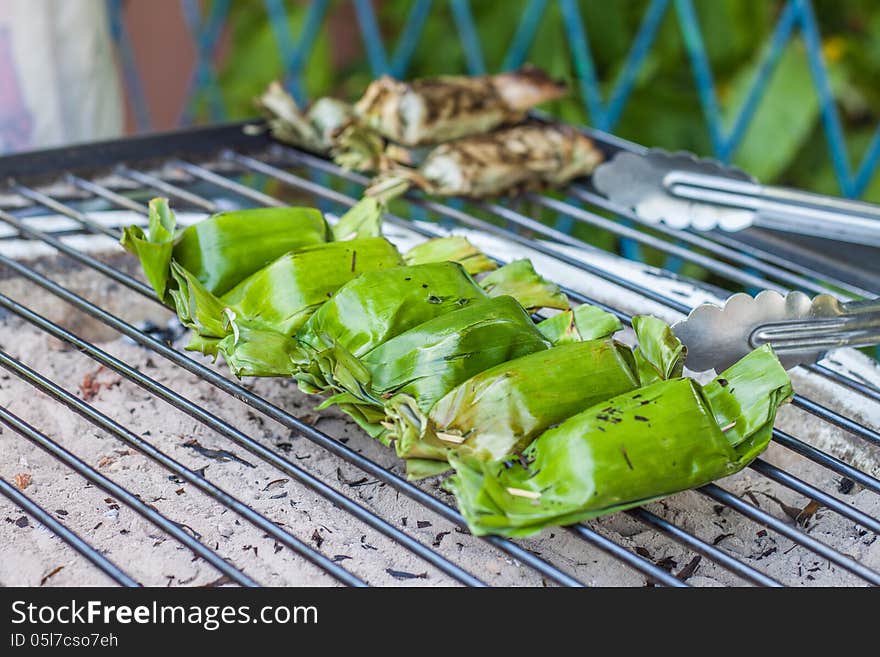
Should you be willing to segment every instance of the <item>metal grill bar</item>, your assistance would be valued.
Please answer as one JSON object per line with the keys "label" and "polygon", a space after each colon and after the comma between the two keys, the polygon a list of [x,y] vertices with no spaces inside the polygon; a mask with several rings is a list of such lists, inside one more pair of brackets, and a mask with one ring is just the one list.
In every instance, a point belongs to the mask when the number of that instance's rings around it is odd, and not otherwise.
{"label": "metal grill bar", "polygon": [[572,532],[626,564],[642,572],[658,582],[667,586],[680,588],[689,586],[663,569],[651,563],[583,524],[576,524],[569,528]]}
{"label": "metal grill bar", "polygon": [[124,572],[115,564],[85,541],[81,537],[61,523],[42,507],[5,480],[0,477],[0,494],[6,497],[13,503],[38,521],[118,584],[122,586],[131,587],[141,586],[138,582]]}
{"label": "metal grill bar", "polygon": [[[671,306],[673,302],[666,297],[610,273],[600,268],[566,256],[552,248],[523,238],[457,210],[432,202],[417,200],[426,208],[437,211],[463,224],[516,242],[522,245],[546,254],[615,283],[619,281],[627,283],[626,287],[639,292],[644,296],[657,296],[663,305]],[[273,166],[247,156],[232,155],[228,156],[249,169],[272,177],[279,181],[350,206],[356,202],[351,197],[323,188]],[[793,400],[809,412],[842,428],[849,426],[859,426],[857,434],[871,441],[880,440],[880,434],[860,425],[832,410],[796,394]],[[366,179],[358,174],[333,169],[331,165],[323,168],[354,182],[364,183]],[[543,225],[531,219],[518,215],[528,229]],[[615,310],[616,315],[628,324],[632,324],[632,316]],[[200,177],[204,169],[187,164],[187,170]],[[574,240],[579,246],[584,244],[562,233],[549,229],[553,237],[557,232],[568,240]],[[582,295],[578,295],[583,302],[596,303]],[[217,173],[210,176],[216,180]],[[674,302],[684,308],[689,307]]]}
{"label": "metal grill bar", "polygon": [[743,515],[767,527],[817,554],[876,586],[880,586],[880,574],[818,541],[804,532],[798,530],[788,525],[771,515],[749,504],[715,484],[711,484],[698,489],[709,497],[732,508]]}
{"label": "metal grill bar", "polygon": [[[322,196],[349,206],[354,203],[354,199],[311,183],[293,175],[249,157],[245,156],[230,156],[249,168],[304,190],[318,193]],[[838,460],[834,459],[792,437],[788,436],[788,441],[795,441],[799,448],[798,453],[814,460],[818,458],[821,463],[842,473],[854,474],[857,480],[865,483],[874,490],[880,482],[875,479],[856,470]],[[201,175],[207,170],[187,163],[177,163],[185,164],[188,171],[203,179],[209,178]],[[836,500],[831,503],[833,509],[849,513],[848,507]],[[211,182],[219,182],[217,174],[211,173]],[[808,494],[811,489],[801,486],[799,492]],[[814,403],[814,406],[825,410],[829,413],[833,412]],[[631,316],[626,318],[631,321]],[[868,516],[863,516],[871,521]]]}
{"label": "metal grill bar", "polygon": [[[572,258],[546,244],[535,242],[457,209],[435,202],[425,200],[413,191],[405,195],[411,203],[453,220],[462,225],[510,240],[580,269],[678,312],[686,315],[692,310],[690,306],[592,264]],[[599,250],[589,244],[502,206],[479,204],[493,212],[499,207],[504,213],[497,215],[519,227],[532,231],[553,240],[587,250]],[[363,186],[367,184],[368,179],[360,174],[345,170],[332,163],[284,146],[284,151],[290,160],[328,173]],[[848,377],[835,372],[833,377],[827,373],[834,372],[821,364],[807,368],[880,402],[880,392]],[[226,156],[253,170],[278,178],[285,171],[246,156],[231,153]],[[770,281],[763,281],[759,287],[774,286]],[[269,174],[274,169],[277,173]]]}
{"label": "metal grill bar", "polygon": [[[797,267],[796,271],[801,275],[796,275],[789,271],[794,263],[785,263],[788,269],[766,262],[774,256],[765,253],[760,257],[744,252],[745,245],[734,240],[723,243],[719,241],[719,235],[713,234],[711,239],[691,232],[671,228],[663,224],[652,224],[646,221],[633,212],[619,206],[581,185],[573,185],[569,190],[573,196],[596,207],[613,213],[619,217],[639,224],[668,237],[707,251],[722,259],[729,260],[747,268],[762,272],[795,288],[818,293],[835,293],[831,288],[817,283],[816,280],[830,280],[836,287],[847,291],[856,296],[870,296],[870,293],[842,281],[831,279],[827,276],[805,267]],[[588,219],[581,219],[569,213],[569,208],[578,209],[566,203],[565,214],[590,225]]]}
{"label": "metal grill bar", "polygon": [[774,441],[810,460],[854,481],[876,493],[880,493],[880,481],[873,477],[824,452],[811,446],[781,430],[774,429]]}
{"label": "metal grill bar", "polygon": [[[449,506],[246,389],[159,342],[134,327],[16,261],[0,256],[1,263],[91,316],[270,417],[405,494],[462,527],[463,518]],[[880,575],[829,546],[810,537],[713,484],[699,491],[721,502],[875,585]],[[778,582],[713,546],[642,508],[629,512],[635,518],[752,583],[771,586]],[[758,461],[752,467],[764,476],[876,532],[879,521],[769,463]],[[45,242],[64,254],[159,303],[146,285],[112,268],[102,272],[101,262],[26,224],[9,213],[0,213],[0,218],[25,236]],[[659,566],[633,553],[588,526],[571,527],[570,531],[661,584],[679,586],[685,583]],[[350,206],[354,199],[256,159],[233,152],[226,160],[342,205]],[[173,159],[167,163],[196,178],[263,205],[284,206],[283,201],[198,165]],[[879,492],[880,481],[782,432],[773,438],[794,452]],[[217,204],[160,177],[123,165],[116,174],[211,212]],[[535,249],[537,244],[467,213],[416,197],[413,203],[467,225]],[[116,238],[118,231],[93,222],[88,216],[36,190],[21,186],[15,189],[21,196],[76,221],[88,231]],[[562,584],[577,585],[577,581],[513,542],[491,537],[487,541],[550,578]],[[805,398],[801,408],[875,444],[880,434]],[[72,174],[67,178],[77,187],[122,208],[146,214],[144,205],[97,183]],[[291,150],[301,164],[355,182],[351,174],[334,170],[334,165]],[[446,234],[393,217],[394,222],[430,236]],[[71,334],[74,341],[91,348],[85,352],[100,363],[105,352]],[[491,206],[485,206],[500,218],[520,217],[524,224],[532,220],[502,206],[496,206],[511,216],[503,217]],[[547,254],[564,263],[567,256],[549,246],[545,245]],[[626,321],[629,315],[600,303],[596,304]],[[584,242],[566,235],[566,243],[585,249]],[[752,268],[775,277],[774,265]],[[581,261],[570,257],[568,263],[586,271]],[[583,295],[570,295],[580,302],[596,303]],[[49,326],[40,328],[65,331],[41,317]],[[594,274],[611,282],[608,271]],[[723,257],[717,246],[705,250]],[[740,255],[727,259],[745,265]],[[741,277],[741,271],[731,267],[731,273]],[[670,307],[670,298],[657,301]],[[859,383],[828,370],[848,382]],[[725,502],[727,495],[739,504]],[[645,298],[644,290],[634,290]],[[0,307],[8,306],[0,297]]]}
{"label": "metal grill bar", "polygon": [[626,512],[630,515],[653,527],[692,549],[699,554],[712,560],[748,581],[760,586],[773,587],[783,587],[780,582],[735,559],[715,546],[707,543],[688,533],[666,520],[643,508],[640,507]]}
{"label": "metal grill bar", "polygon": [[180,199],[197,207],[209,213],[213,213],[217,211],[216,204],[195,194],[168,183],[160,178],[125,166],[121,166],[116,169],[116,173],[126,177],[140,184],[145,187],[151,187],[160,191],[172,197]]}
{"label": "metal grill bar", "polygon": [[757,459],[749,466],[768,478],[789,488],[819,503],[835,512],[876,533],[880,534],[880,521],[857,509],[853,508],[845,503],[762,459]]}
{"label": "metal grill bar", "polygon": [[[21,184],[17,184],[13,186],[14,191],[20,195],[31,200],[40,205],[60,214],[67,216],[72,219],[87,227],[94,232],[103,234],[114,239],[118,239],[118,233],[114,229],[89,220],[86,216],[73,210],[68,206],[39,191]],[[22,233],[22,229],[19,224],[16,228]]]}
{"label": "metal grill bar", "polygon": [[123,284],[147,298],[154,299],[155,295],[152,289],[147,285],[107,265],[64,244],[61,240],[44,232],[31,227],[7,212],[0,210],[0,220],[14,227],[23,235],[42,241],[75,260],[92,268],[111,279]]}
{"label": "metal grill bar", "polygon": [[[567,203],[542,195],[530,194],[527,198],[546,208],[573,218],[578,222],[604,230],[618,236],[658,250],[664,253],[698,265],[709,271],[746,286],[755,287],[769,287],[769,289],[782,290],[782,287],[732,266],[677,245],[652,236],[635,229],[575,207]],[[481,204],[479,206],[487,209],[516,223],[522,220],[522,216],[501,205],[495,204]]]}
{"label": "metal grill bar", "polygon": [[833,370],[825,366],[820,363],[810,367],[809,369],[818,373],[830,380],[843,386],[847,387],[876,402],[880,403],[880,390],[874,387],[849,377],[839,372]]}
{"label": "metal grill bar", "polygon": [[[299,467],[266,448],[214,415],[86,341],[74,335],[47,319],[0,294],[0,307],[10,311],[57,338],[69,343],[84,353],[209,427],[332,502],[366,524],[374,528],[459,581],[470,586],[483,586],[481,581],[391,525],[375,514],[348,498]],[[254,510],[197,475],[155,448],[149,443],[54,384],[31,372],[16,368],[17,374],[97,425],[174,472],[233,510],[295,551],[328,572],[345,572],[334,563]]]}
{"label": "metal grill bar", "polygon": [[80,177],[71,173],[67,179],[77,187],[98,197],[106,200],[119,207],[142,214],[147,214],[148,210],[144,205],[94,182]]}
{"label": "metal grill bar", "polygon": [[[88,481],[121,502],[180,542],[220,572],[242,586],[252,587],[258,585],[255,581],[227,562],[218,554],[190,535],[177,524],[145,503],[125,489],[95,470],[47,436],[0,405],[0,422],[21,435],[60,461],[83,477]],[[0,350],[0,365],[6,367],[12,364],[14,360]]]}
{"label": "metal grill bar", "polygon": [[[18,262],[0,255],[0,264],[5,265],[20,275],[137,342],[145,346],[231,395],[341,457],[373,476],[412,497],[435,512],[461,527],[466,527],[464,519],[450,507],[342,444],[237,384],[155,339]],[[550,564],[536,557],[516,544],[498,537],[486,537],[488,542],[558,583],[570,586],[581,586],[579,582]],[[89,265],[92,258],[79,253],[80,260]]]}

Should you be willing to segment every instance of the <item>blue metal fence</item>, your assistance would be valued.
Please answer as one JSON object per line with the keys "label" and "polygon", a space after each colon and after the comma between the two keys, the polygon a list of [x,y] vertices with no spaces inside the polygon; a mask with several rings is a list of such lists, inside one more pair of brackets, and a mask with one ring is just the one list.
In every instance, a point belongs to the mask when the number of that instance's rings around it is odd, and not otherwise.
{"label": "blue metal fence", "polygon": [[[877,129],[859,166],[852,168],[823,55],[820,36],[811,0],[788,0],[783,6],[749,89],[729,128],[725,129],[709,59],[692,0],[650,0],[621,71],[607,99],[603,97],[578,0],[555,0],[564,22],[566,38],[578,84],[578,90],[591,125],[613,132],[628,102],[663,21],[671,11],[676,16],[716,158],[729,161],[746,134],[764,95],[771,77],[788,42],[799,33],[805,46],[831,160],[842,195],[860,197],[880,165],[880,125]],[[413,0],[400,34],[382,36],[371,0],[346,0],[352,2],[372,73],[404,77],[426,24],[441,3],[430,0]],[[231,0],[212,0],[201,13],[197,0],[180,0],[196,48],[197,62],[190,86],[190,99],[181,117],[182,125],[192,121],[194,103],[206,102],[209,116],[216,121],[226,116],[212,58],[222,29],[229,14]],[[331,0],[310,1],[299,34],[291,34],[285,0],[263,0],[262,4],[272,28],[286,71],[285,82],[298,101],[307,101],[302,82],[303,70],[330,8]],[[120,0],[109,0],[113,34],[119,46],[122,66],[138,126],[142,131],[150,128],[150,119],[138,73],[120,16]],[[552,0],[527,0],[503,61],[502,69],[512,69],[524,62]],[[447,0],[469,73],[485,73],[485,61],[469,0]],[[386,43],[394,43],[390,54]]]}

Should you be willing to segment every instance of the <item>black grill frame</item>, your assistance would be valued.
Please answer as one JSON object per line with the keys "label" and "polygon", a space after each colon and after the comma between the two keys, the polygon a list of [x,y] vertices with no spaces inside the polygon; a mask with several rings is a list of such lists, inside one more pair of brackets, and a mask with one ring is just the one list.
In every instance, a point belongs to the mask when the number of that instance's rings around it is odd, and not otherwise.
{"label": "black grill frame", "polygon": [[[286,205],[280,200],[233,179],[240,173],[256,173],[345,208],[356,200],[310,178],[329,177],[362,186],[367,179],[313,155],[273,143],[263,134],[244,134],[244,122],[227,125],[0,158],[0,177],[10,180],[2,193],[14,201],[0,211],[0,220],[25,238],[42,242],[64,255],[158,304],[149,286],[65,243],[62,234],[44,232],[21,218],[37,208],[71,218],[84,232],[118,238],[118,231],[96,223],[70,203],[88,198],[102,199],[112,206],[145,215],[147,208],[124,192],[147,188],[207,212],[216,210],[214,203],[185,187],[193,180],[227,191],[260,205]],[[630,220],[630,227],[550,196],[531,194],[528,200],[584,223],[695,262],[735,284],[786,291],[791,286],[811,293],[830,291],[818,278],[853,296],[869,291],[805,264],[793,263],[727,235],[702,235],[652,225],[648,233],[636,215],[599,197],[586,183],[569,187],[569,197]],[[336,504],[463,584],[481,586],[484,582],[366,508],[208,411],[5,295],[0,295],[0,307],[75,348],[224,436]],[[456,510],[312,426],[71,291],[23,263],[0,254],[0,265],[294,431],[463,528],[465,523]],[[0,365],[224,504],[344,584],[360,586],[363,580],[158,450],[110,418],[1,350]],[[454,223],[519,243],[677,311],[688,313],[688,305],[560,252],[553,243],[592,249],[581,240],[542,224],[503,203],[481,202],[470,206],[507,222],[503,228],[460,208],[409,193],[408,202]],[[233,581],[246,587],[257,583],[169,521],[55,443],[47,436],[0,406],[0,422],[57,457],[79,473],[166,530]],[[714,484],[700,488],[700,493],[807,548],[872,584],[880,584],[880,574]],[[635,519],[753,584],[778,587],[778,581],[644,508],[627,512]],[[133,579],[1,477],[0,493],[34,517],[121,585],[136,585]],[[759,458],[751,467],[760,474],[811,499],[878,534],[880,521]],[[667,571],[584,524],[567,529],[580,539],[626,563],[656,583],[669,586],[687,585]],[[879,494],[880,480],[778,429],[775,442]],[[486,542],[560,585],[579,586],[583,583],[511,540],[490,536]],[[799,394],[794,405],[878,447],[879,432]],[[818,364],[811,370],[880,403],[880,390]],[[386,220],[431,237],[444,233],[390,214]],[[591,130],[606,153],[636,146]],[[595,303],[630,323],[629,314],[566,288],[573,301]],[[547,241],[538,242],[516,231],[522,229]]]}

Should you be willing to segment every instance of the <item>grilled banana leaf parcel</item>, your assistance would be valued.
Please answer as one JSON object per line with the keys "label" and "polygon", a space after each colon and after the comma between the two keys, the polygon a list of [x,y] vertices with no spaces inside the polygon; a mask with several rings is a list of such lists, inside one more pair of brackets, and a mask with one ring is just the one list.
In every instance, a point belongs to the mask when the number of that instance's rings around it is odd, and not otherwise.
{"label": "grilled banana leaf parcel", "polygon": [[334,371],[338,360],[354,361],[388,340],[424,322],[487,297],[485,293],[458,263],[442,262],[400,267],[365,273],[343,286],[311,316],[296,335],[301,351],[299,363],[303,370],[296,376],[301,387],[309,393],[332,389],[334,385]]}
{"label": "grilled banana leaf parcel", "polygon": [[169,304],[169,283],[173,284],[171,273],[172,260],[191,274],[211,294],[222,295],[243,279],[287,252],[333,240],[331,229],[321,213],[313,208],[293,207],[251,209],[220,213],[178,231],[175,217],[165,198],[156,198],[149,203],[149,226],[147,235],[138,225],[125,228],[121,244],[140,258],[146,276],[159,298]]}
{"label": "grilled banana leaf parcel", "polygon": [[590,174],[604,157],[593,141],[571,126],[534,122],[467,137],[444,143],[432,149],[417,168],[395,166],[376,178],[366,193],[387,198],[403,193],[413,186],[433,195],[482,198],[564,185],[576,178]]}
{"label": "grilled banana leaf parcel", "polygon": [[566,525],[635,506],[736,473],[758,456],[770,441],[777,408],[793,394],[789,377],[768,345],[753,351],[704,387],[687,377],[662,380],[598,403],[542,434],[525,450],[519,460],[482,462],[463,454],[449,456],[457,473],[446,482],[456,497],[460,509],[474,534],[498,534],[514,537],[531,535],[548,526]]}
{"label": "grilled banana leaf parcel", "polygon": [[425,411],[450,390],[473,375],[497,364],[548,348],[550,344],[537,328],[521,305],[512,296],[478,300],[422,323],[382,343],[355,361],[339,360],[333,374],[336,385],[345,391],[328,399],[321,408],[336,404],[352,416],[372,435],[381,439],[385,417],[384,403],[387,399],[396,394],[406,395]]}
{"label": "grilled banana leaf parcel", "polygon": [[391,421],[387,439],[394,440],[398,455],[407,459],[408,474],[414,478],[448,470],[447,457],[450,450],[483,461],[492,461],[508,457],[526,446],[543,431],[599,401],[636,388],[638,384],[635,362],[629,348],[609,338],[563,344],[500,364],[477,374],[450,391],[431,407],[426,407],[417,396],[399,394],[388,401],[388,414]]}
{"label": "grilled banana leaf parcel", "polygon": [[470,135],[488,132],[503,124],[517,122],[525,118],[527,111],[536,105],[564,96],[568,92],[564,84],[553,80],[542,70],[526,65],[519,70],[488,76],[443,76],[406,82],[383,76],[371,83],[360,100],[354,106],[355,113],[364,124],[390,140],[409,147],[443,142]]}

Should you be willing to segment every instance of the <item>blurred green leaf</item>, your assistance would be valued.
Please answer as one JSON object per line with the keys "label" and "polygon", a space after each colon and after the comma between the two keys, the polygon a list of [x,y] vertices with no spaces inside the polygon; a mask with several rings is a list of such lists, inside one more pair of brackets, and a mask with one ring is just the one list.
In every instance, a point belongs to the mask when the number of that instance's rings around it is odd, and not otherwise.
{"label": "blurred green leaf", "polygon": [[[782,55],[748,127],[743,141],[735,153],[734,162],[748,172],[764,181],[773,180],[788,165],[803,143],[809,136],[819,116],[819,101],[811,80],[811,74],[803,44],[799,39],[789,43]],[[731,81],[729,91],[726,95],[724,116],[726,125],[730,126],[738,113],[753,83],[758,61],[744,67]]]}
{"label": "blurred green leaf", "polygon": [[[253,3],[234,3],[229,22],[232,27],[232,51],[235,56],[228,57],[220,74],[220,82],[231,119],[256,115],[253,98],[264,90],[267,84],[273,79],[283,79],[284,69],[274,33],[264,11],[254,11]],[[303,88],[311,98],[329,93],[336,77],[330,62],[327,31],[323,29],[306,61],[303,74]],[[304,6],[298,5],[288,5],[288,26],[291,36],[291,42],[295,44],[305,18]]]}

